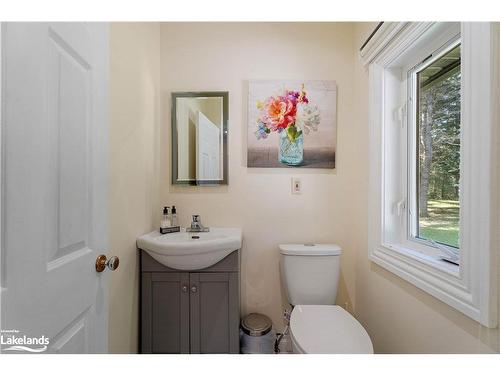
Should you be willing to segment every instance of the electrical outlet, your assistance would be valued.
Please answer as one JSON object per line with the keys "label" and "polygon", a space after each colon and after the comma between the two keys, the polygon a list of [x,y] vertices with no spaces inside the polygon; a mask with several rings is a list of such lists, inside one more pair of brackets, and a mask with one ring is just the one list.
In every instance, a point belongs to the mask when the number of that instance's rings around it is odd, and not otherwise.
{"label": "electrical outlet", "polygon": [[294,194],[300,194],[302,193],[302,189],[301,180],[298,178],[292,177],[291,182],[291,193]]}

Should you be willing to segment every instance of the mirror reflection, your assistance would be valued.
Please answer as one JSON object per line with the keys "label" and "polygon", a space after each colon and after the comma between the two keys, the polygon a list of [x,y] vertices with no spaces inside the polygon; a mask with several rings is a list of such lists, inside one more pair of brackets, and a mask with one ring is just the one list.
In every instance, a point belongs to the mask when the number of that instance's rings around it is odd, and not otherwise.
{"label": "mirror reflection", "polygon": [[173,93],[173,100],[173,128],[173,153],[173,183],[204,184],[218,184],[227,183],[225,176],[225,147],[227,104],[227,93]]}

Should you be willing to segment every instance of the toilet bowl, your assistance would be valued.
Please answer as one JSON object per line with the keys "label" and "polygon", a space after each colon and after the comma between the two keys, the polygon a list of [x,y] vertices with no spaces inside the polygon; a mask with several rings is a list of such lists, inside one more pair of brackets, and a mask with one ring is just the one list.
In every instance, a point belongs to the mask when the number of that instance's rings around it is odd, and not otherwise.
{"label": "toilet bowl", "polygon": [[298,353],[333,354],[373,354],[373,347],[369,336],[361,324],[350,314],[339,306],[335,305],[340,271],[340,262],[341,248],[334,244],[287,244],[279,246],[281,274],[289,303],[294,307],[291,314],[290,323],[290,330],[293,352]]}
{"label": "toilet bowl", "polygon": [[299,305],[294,307],[291,315],[290,326],[290,330],[293,352],[305,354],[373,354],[373,349],[372,343],[367,333],[360,323],[351,315],[340,306],[316,305]]}

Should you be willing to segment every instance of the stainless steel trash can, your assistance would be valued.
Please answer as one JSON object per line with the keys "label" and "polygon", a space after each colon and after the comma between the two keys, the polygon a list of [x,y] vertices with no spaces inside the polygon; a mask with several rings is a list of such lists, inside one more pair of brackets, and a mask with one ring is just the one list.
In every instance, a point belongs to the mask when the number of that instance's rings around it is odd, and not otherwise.
{"label": "stainless steel trash can", "polygon": [[276,337],[275,332],[273,328],[271,319],[262,314],[256,313],[252,313],[242,319],[240,329],[240,343],[241,353],[246,354],[274,354],[274,344]]}

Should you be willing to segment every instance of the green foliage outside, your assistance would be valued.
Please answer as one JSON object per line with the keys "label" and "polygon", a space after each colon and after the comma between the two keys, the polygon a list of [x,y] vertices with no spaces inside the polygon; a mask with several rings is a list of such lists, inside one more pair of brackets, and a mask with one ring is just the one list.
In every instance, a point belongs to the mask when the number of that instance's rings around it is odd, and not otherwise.
{"label": "green foliage outside", "polygon": [[[421,194],[427,194],[428,200],[439,199],[458,200],[458,189],[460,173],[459,167],[460,159],[460,72],[459,67],[442,80],[421,90],[420,102],[422,117],[420,128],[420,145],[419,149],[420,163],[420,172]],[[425,189],[422,188],[425,183]]]}
{"label": "green foliage outside", "polygon": [[461,81],[460,60],[455,59],[455,63],[446,65],[446,61],[452,61],[460,47],[453,50],[418,74],[419,80],[419,105],[418,130],[419,142],[418,146],[419,158],[418,178],[419,204],[419,237],[430,239],[455,247],[459,247],[459,191],[460,169],[460,85]]}
{"label": "green foliage outside", "polygon": [[452,246],[459,247],[459,202],[454,200],[428,200],[428,212],[429,216],[420,219],[420,237],[451,245]]}

